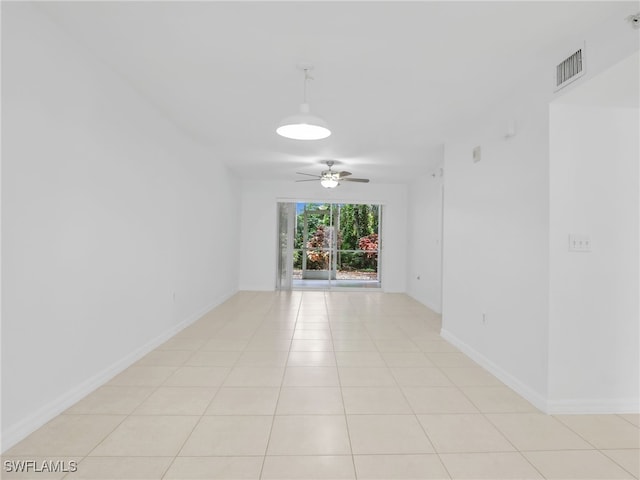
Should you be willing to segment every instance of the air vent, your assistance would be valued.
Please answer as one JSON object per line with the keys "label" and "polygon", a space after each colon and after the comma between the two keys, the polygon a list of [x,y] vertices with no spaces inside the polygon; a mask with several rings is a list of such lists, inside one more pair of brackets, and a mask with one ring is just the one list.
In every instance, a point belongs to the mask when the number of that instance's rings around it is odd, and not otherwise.
{"label": "air vent", "polygon": [[580,48],[571,55],[558,64],[556,68],[556,91],[579,78],[585,73],[585,67],[584,48]]}

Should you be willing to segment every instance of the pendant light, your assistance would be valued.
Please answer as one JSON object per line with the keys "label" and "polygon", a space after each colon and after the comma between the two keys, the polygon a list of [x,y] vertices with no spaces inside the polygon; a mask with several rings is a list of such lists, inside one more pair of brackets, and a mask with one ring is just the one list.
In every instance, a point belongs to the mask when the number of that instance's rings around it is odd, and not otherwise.
{"label": "pendant light", "polygon": [[328,137],[331,133],[325,121],[319,117],[311,114],[307,100],[307,81],[314,79],[309,75],[309,71],[313,69],[312,65],[305,64],[298,67],[304,72],[303,102],[300,106],[300,112],[296,114],[289,116],[282,120],[276,131],[278,134],[284,137],[297,140],[316,140]]}

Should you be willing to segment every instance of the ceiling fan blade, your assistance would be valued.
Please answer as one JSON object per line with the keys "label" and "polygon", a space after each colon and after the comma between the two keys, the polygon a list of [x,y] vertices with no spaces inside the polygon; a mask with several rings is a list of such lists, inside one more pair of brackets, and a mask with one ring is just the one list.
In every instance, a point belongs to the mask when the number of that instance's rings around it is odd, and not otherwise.
{"label": "ceiling fan blade", "polygon": [[313,179],[297,180],[294,182],[312,182],[310,181],[316,182],[319,180],[315,178]]}
{"label": "ceiling fan blade", "polygon": [[359,178],[343,178],[345,179],[341,179],[341,181],[354,182],[364,183],[368,183],[370,181],[369,179]]}
{"label": "ceiling fan blade", "polygon": [[341,171],[340,173],[339,171],[339,176],[342,178],[352,175],[352,173],[347,171]]}
{"label": "ceiling fan blade", "polygon": [[312,176],[318,178],[323,178],[320,175],[304,173],[302,172],[296,172],[296,174],[304,175],[308,176]]}

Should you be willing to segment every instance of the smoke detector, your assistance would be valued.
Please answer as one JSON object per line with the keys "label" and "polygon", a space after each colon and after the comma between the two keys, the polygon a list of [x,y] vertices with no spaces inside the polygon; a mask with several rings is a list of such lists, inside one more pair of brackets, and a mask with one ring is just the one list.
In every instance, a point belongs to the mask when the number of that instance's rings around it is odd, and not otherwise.
{"label": "smoke detector", "polygon": [[633,15],[629,15],[626,19],[632,27],[632,28],[636,29],[640,29],[640,13]]}

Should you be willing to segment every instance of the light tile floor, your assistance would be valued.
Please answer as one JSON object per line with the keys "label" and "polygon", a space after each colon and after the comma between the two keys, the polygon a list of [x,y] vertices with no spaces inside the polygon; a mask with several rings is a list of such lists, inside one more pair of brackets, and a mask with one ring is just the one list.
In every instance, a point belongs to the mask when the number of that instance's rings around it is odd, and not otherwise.
{"label": "light tile floor", "polygon": [[[421,479],[612,479],[637,478],[640,474],[639,415],[546,416],[440,337],[440,317],[404,295],[375,292],[302,292],[286,293],[241,292],[186,329],[9,450],[3,458],[3,478],[72,479]],[[5,461],[65,462],[78,461],[76,473],[7,473]]]}

